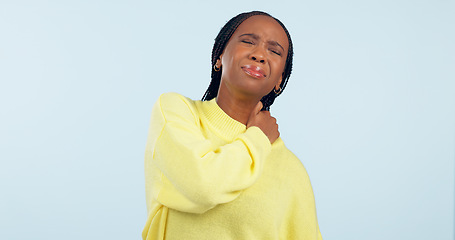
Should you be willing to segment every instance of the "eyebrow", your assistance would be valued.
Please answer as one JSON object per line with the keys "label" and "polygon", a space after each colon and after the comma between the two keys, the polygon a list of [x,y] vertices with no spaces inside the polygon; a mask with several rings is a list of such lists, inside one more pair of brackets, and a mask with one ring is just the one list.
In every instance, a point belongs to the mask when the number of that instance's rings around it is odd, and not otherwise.
{"label": "eyebrow", "polygon": [[[247,36],[249,36],[255,39],[256,40],[260,39],[261,38],[257,35],[252,33],[245,33],[247,34],[243,34],[238,37]],[[269,44],[273,46],[278,46],[284,51],[285,51],[283,47],[276,41],[271,40],[267,42]]]}

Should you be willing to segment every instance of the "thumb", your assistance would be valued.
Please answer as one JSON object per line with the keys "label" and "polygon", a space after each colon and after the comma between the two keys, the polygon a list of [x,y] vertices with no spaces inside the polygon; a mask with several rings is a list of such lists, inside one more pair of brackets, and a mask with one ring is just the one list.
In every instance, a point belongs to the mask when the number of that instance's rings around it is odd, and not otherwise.
{"label": "thumb", "polygon": [[256,115],[258,115],[260,111],[261,110],[263,105],[261,101],[259,101],[250,114],[249,118],[247,122],[247,126],[249,126],[250,122],[250,120],[254,119]]}
{"label": "thumb", "polygon": [[253,112],[256,116],[261,110],[263,106],[262,102],[260,100],[257,105],[255,107],[253,111]]}

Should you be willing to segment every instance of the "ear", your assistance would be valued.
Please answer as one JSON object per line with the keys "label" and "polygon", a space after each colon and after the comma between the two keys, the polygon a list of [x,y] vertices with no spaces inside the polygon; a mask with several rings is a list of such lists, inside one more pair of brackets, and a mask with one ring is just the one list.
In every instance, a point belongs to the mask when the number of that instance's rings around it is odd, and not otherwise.
{"label": "ear", "polygon": [[221,54],[217,60],[215,64],[219,69],[222,65],[222,60],[221,60],[223,56],[223,54]]}
{"label": "ear", "polygon": [[275,90],[279,91],[281,82],[282,82],[282,76],[280,76],[280,78],[276,85],[275,86]]}

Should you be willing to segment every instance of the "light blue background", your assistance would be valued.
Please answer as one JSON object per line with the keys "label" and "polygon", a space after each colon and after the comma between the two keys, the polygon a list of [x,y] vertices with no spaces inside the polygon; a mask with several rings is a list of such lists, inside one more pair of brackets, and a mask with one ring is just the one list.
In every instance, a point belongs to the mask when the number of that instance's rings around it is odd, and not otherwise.
{"label": "light blue background", "polygon": [[214,38],[224,23],[238,13],[257,9],[267,11],[283,21],[292,35],[295,47],[294,71],[283,95],[278,98],[270,111],[277,118],[284,143],[302,160],[310,175],[314,190],[320,227],[324,239],[430,239],[453,240],[455,133],[455,2],[447,0],[409,1],[401,0],[353,1],[202,1],[198,2],[176,1],[13,1],[1,0],[0,9],[0,239],[139,239],[146,220],[143,165],[144,149],[152,105],[161,93],[174,91],[195,99],[201,98],[210,80],[210,56]]}

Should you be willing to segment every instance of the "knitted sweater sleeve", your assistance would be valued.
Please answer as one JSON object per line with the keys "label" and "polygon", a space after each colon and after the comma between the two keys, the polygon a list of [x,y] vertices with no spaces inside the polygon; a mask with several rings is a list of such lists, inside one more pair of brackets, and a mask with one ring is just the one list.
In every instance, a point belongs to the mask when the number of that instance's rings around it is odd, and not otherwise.
{"label": "knitted sweater sleeve", "polygon": [[250,127],[244,133],[240,134],[231,142],[222,146],[217,146],[203,136],[195,108],[187,98],[175,93],[168,93],[160,96],[152,111],[152,117],[147,144],[146,155],[146,191],[154,200],[167,207],[180,211],[194,213],[204,213],[219,204],[232,201],[245,189],[252,185],[261,173],[265,159],[271,150],[271,144],[263,132],[258,127]]}

